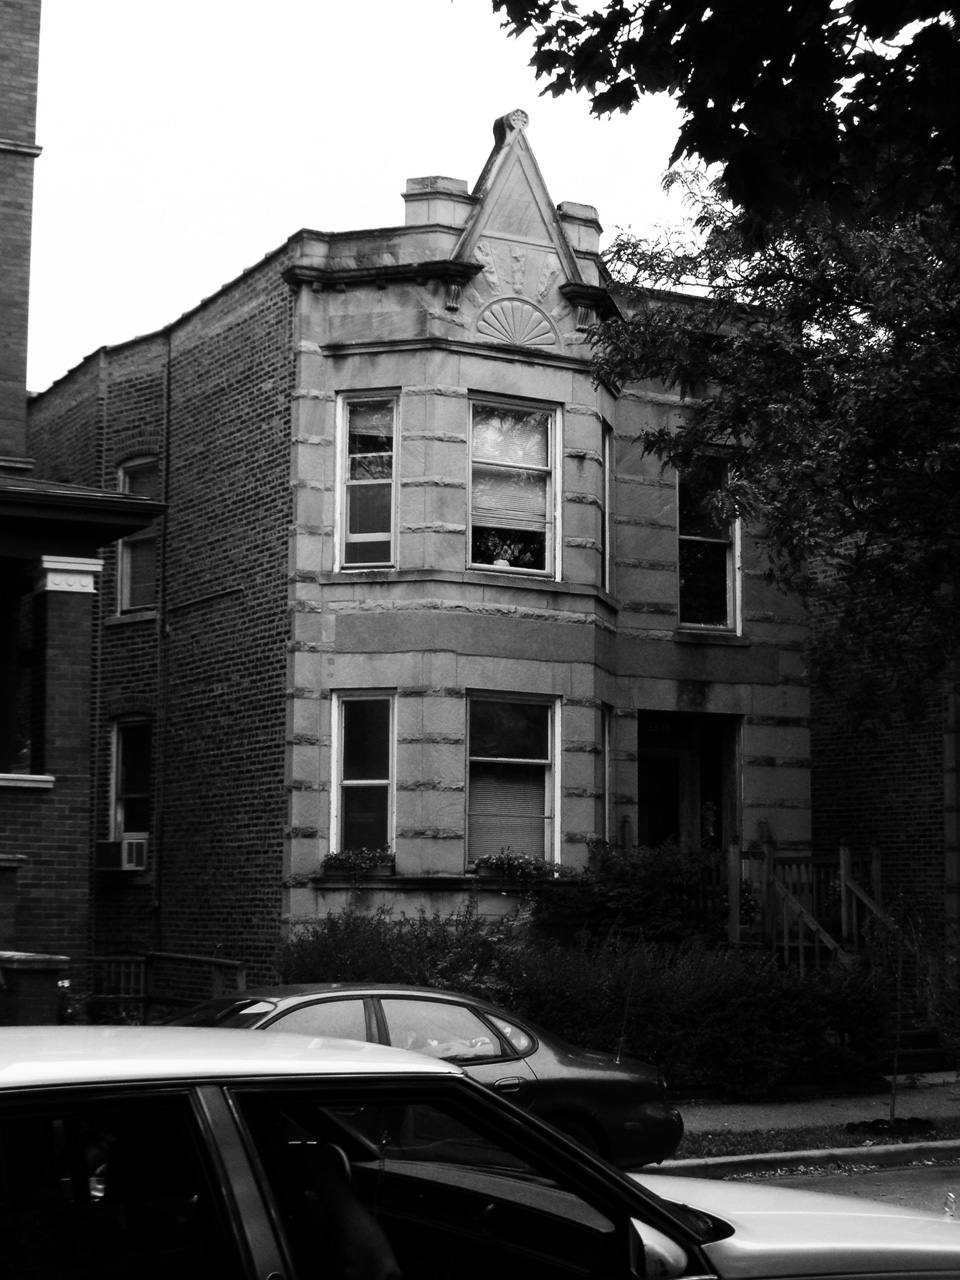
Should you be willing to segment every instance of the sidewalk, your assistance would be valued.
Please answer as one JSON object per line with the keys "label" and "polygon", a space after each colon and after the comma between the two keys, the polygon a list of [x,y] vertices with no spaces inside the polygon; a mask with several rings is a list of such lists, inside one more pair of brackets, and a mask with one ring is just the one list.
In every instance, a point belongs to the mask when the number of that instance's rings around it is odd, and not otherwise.
{"label": "sidewalk", "polygon": [[[758,1102],[728,1103],[695,1100],[679,1103],[687,1133],[721,1132],[725,1129],[743,1132],[803,1128],[825,1125],[840,1127],[848,1123],[888,1118],[890,1102],[888,1090],[874,1093]],[[781,1152],[702,1159],[664,1161],[656,1171],[708,1177],[837,1164],[877,1165],[904,1164],[929,1160],[960,1162],[960,1140],[923,1141],[810,1151]],[[899,1083],[896,1112],[899,1118],[943,1119],[960,1117],[960,1080],[955,1072],[920,1076],[915,1084]]]}

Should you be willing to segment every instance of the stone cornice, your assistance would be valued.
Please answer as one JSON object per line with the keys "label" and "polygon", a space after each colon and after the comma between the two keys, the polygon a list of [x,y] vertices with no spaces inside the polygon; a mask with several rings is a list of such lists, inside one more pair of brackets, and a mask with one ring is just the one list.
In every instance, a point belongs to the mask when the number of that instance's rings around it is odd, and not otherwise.
{"label": "stone cornice", "polygon": [[0,138],[0,152],[3,152],[26,155],[35,158],[41,154],[42,148],[35,144],[25,143],[10,139]]}
{"label": "stone cornice", "polygon": [[293,290],[306,285],[319,292],[328,289],[343,292],[349,287],[373,284],[382,288],[392,283],[409,282],[424,283],[430,280],[438,280],[448,285],[461,287],[475,277],[483,268],[479,263],[452,260],[436,260],[413,263],[400,263],[338,268],[314,266],[304,263],[294,263],[285,268],[281,275]]}

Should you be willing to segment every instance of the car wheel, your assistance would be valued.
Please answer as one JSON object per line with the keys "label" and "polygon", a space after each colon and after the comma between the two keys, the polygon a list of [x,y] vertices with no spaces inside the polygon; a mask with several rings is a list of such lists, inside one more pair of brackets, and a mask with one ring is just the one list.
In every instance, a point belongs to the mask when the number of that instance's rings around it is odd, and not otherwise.
{"label": "car wheel", "polygon": [[602,1144],[597,1134],[590,1124],[575,1116],[560,1115],[543,1117],[557,1129],[592,1154],[599,1155],[603,1154]]}

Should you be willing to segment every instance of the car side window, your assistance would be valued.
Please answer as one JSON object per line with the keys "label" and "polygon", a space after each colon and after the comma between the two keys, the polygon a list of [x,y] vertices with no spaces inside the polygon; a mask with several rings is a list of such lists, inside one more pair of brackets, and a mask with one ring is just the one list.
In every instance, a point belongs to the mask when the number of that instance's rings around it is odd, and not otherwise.
{"label": "car side window", "polygon": [[362,1041],[368,1041],[364,1003],[363,999],[324,1001],[301,1005],[281,1015],[268,1024],[266,1029],[273,1031],[291,1032],[323,1037],[341,1038]]}
{"label": "car side window", "polygon": [[3,1260],[0,1269],[8,1280],[114,1280],[170,1280],[238,1280],[245,1273],[214,1182],[201,1151],[201,1139],[186,1096],[131,1104],[121,1100],[111,1103],[19,1106],[17,1112],[0,1111],[0,1236]]}
{"label": "car side window", "polygon": [[535,1042],[532,1036],[522,1029],[506,1020],[492,1015],[488,1015],[490,1020],[508,1043],[516,1052],[520,1056],[527,1056],[535,1047]]}
{"label": "car side window", "polygon": [[465,1062],[504,1056],[503,1047],[489,1027],[474,1013],[460,1005],[443,1002],[401,998],[382,998],[381,1005],[391,1045],[456,1062]]}
{"label": "car side window", "polygon": [[489,1280],[492,1275],[511,1280],[590,1280],[599,1275],[614,1280],[627,1274],[627,1249],[613,1219],[557,1176],[557,1165],[530,1151],[526,1135],[518,1131],[512,1139],[450,1097],[433,1096],[421,1087],[378,1083],[312,1091],[236,1090],[240,1111],[250,1132],[301,1277],[321,1275],[330,1280]]}

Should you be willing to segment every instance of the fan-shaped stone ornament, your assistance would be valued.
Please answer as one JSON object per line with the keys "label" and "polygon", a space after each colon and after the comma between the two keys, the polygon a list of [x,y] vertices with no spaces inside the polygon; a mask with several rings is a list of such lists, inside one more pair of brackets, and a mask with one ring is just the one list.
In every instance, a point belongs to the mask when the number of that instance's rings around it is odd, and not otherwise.
{"label": "fan-shaped stone ornament", "polygon": [[498,299],[487,306],[477,319],[476,332],[478,336],[499,342],[544,349],[555,348],[558,344],[558,338],[554,328],[544,313],[527,302],[519,299]]}

